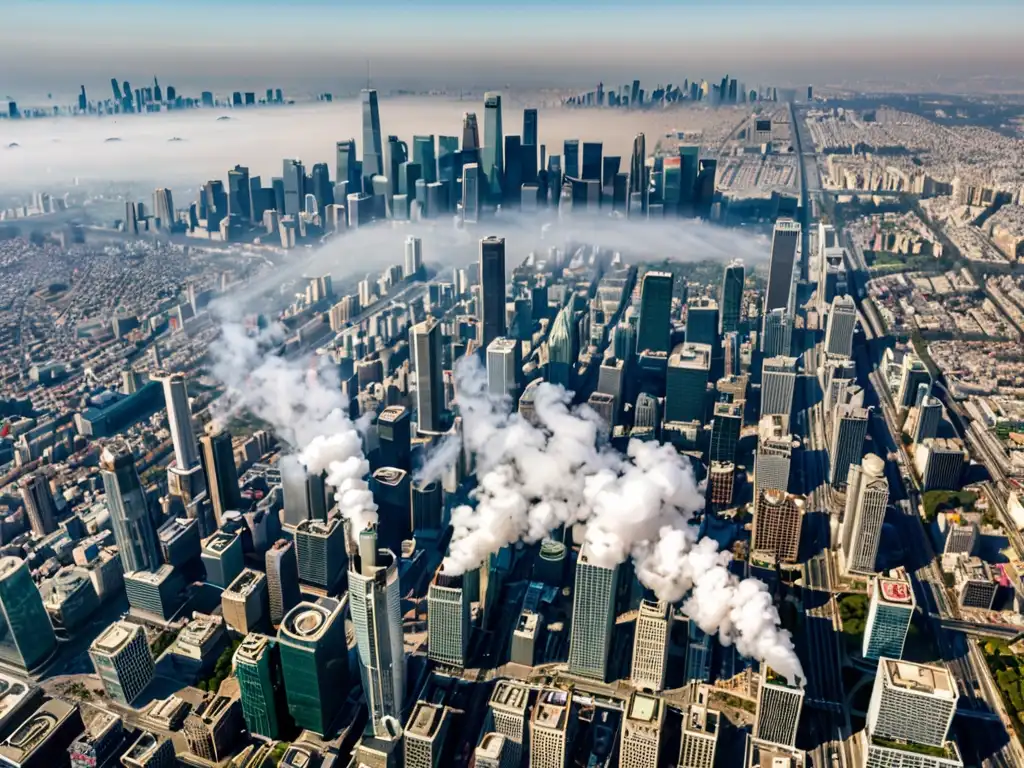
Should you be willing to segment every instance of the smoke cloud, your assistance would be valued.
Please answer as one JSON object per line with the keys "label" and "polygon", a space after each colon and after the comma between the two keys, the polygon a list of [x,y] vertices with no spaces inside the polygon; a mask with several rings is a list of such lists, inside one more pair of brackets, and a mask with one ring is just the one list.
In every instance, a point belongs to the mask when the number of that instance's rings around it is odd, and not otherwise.
{"label": "smoke cloud", "polygon": [[584,525],[584,545],[592,561],[609,568],[632,558],[638,578],[661,599],[674,603],[684,599],[683,609],[706,633],[717,633],[724,645],[734,644],[740,653],[766,662],[790,680],[804,676],[789,633],[781,628],[779,616],[765,585],[756,579],[739,579],[727,569],[731,556],[697,531],[695,516],[704,506],[704,489],[697,481],[689,463],[670,446],[632,440],[625,456],[601,443],[601,421],[588,406],[571,408],[569,395],[562,387],[543,382],[536,391],[534,423],[510,411],[507,402],[487,394],[485,370],[474,356],[463,360],[457,368],[457,400],[463,421],[463,441],[477,458],[476,506],[462,505],[451,512],[454,531],[444,570],[455,575],[480,566],[490,554],[517,541],[538,542],[559,526]]}

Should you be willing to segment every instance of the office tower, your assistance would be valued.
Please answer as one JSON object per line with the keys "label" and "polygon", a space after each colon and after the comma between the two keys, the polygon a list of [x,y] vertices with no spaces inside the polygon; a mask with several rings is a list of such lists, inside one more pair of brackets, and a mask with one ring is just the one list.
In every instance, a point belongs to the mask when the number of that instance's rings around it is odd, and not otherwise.
{"label": "office tower", "polygon": [[184,471],[199,464],[199,457],[195,435],[193,428],[191,410],[187,392],[185,377],[180,372],[153,377],[162,383],[166,404],[168,420],[177,466]]}
{"label": "office tower", "polygon": [[481,154],[481,161],[482,171],[486,179],[486,197],[493,201],[500,201],[502,194],[502,182],[504,171],[503,149],[504,141],[502,126],[502,105],[501,94],[496,92],[489,92],[484,94],[484,143]]}
{"label": "office tower", "polygon": [[745,281],[745,269],[742,260],[733,260],[725,269],[723,279],[721,299],[721,330],[723,334],[739,330],[743,301],[743,293]]}
{"label": "office tower", "polygon": [[281,684],[281,667],[278,647],[274,639],[261,634],[251,633],[246,636],[233,655],[233,670],[239,686],[241,705],[247,729],[250,733],[269,739],[277,739],[282,731],[278,708]]}
{"label": "office tower", "polygon": [[100,467],[111,523],[124,571],[128,572],[158,569],[162,561],[154,523],[149,511],[131,450],[124,441],[115,441],[106,446],[100,455]]}
{"label": "office tower", "polygon": [[820,375],[824,376],[823,389],[823,409],[826,414],[831,413],[844,399],[844,393],[854,382],[856,375],[856,364],[851,360],[839,358],[840,359],[826,359]]}
{"label": "office tower", "polygon": [[212,504],[216,523],[220,527],[225,512],[239,509],[241,502],[237,469],[234,459],[231,435],[223,428],[214,433],[206,434],[199,438],[200,448],[200,456],[206,479],[206,489]]}
{"label": "office tower", "polygon": [[849,469],[845,511],[842,532],[842,543],[847,571],[852,573],[871,574],[875,572],[875,566],[889,493],[884,461],[875,454],[867,454],[859,465],[854,463]]}
{"label": "office tower", "polygon": [[857,308],[852,298],[848,295],[840,295],[833,299],[828,315],[825,339],[825,352],[830,355],[845,357],[852,357],[853,336],[857,321]]}
{"label": "office tower", "polygon": [[717,160],[712,158],[700,158],[698,165],[698,172],[694,187],[693,205],[694,215],[706,220],[710,218],[712,206],[714,202],[717,166]]}
{"label": "office tower", "polygon": [[692,681],[710,682],[714,636],[702,631],[692,619],[688,623],[688,634],[685,669],[687,682]]}
{"label": "office tower", "polygon": [[275,626],[281,623],[286,615],[301,599],[297,559],[294,542],[279,539],[267,551],[265,557],[270,622]]}
{"label": "office tower", "polygon": [[443,504],[442,487],[439,482],[432,482],[426,483],[419,481],[412,484],[411,497],[412,533],[423,531],[440,531],[443,527],[442,522]]}
{"label": "office tower", "polygon": [[709,461],[714,462],[730,463],[735,460],[736,452],[743,421],[743,401],[730,403],[720,402],[715,403],[713,413],[712,431],[709,449]]}
{"label": "office tower", "polygon": [[498,397],[510,397],[517,402],[521,387],[522,370],[521,345],[518,340],[505,337],[498,337],[493,340],[486,350],[486,363],[488,386],[488,392],[492,395]]}
{"label": "office tower", "polygon": [[863,454],[863,447],[868,425],[868,412],[865,408],[849,404],[840,404],[834,415],[832,441],[829,452],[830,464],[830,482],[833,487],[840,487],[846,484],[851,465],[860,462]]}
{"label": "office tower", "polygon": [[330,180],[329,166],[325,163],[318,163],[313,166],[305,191],[307,199],[311,193],[316,201],[316,212],[323,218],[328,205],[334,205],[334,187]]}
{"label": "office tower", "polygon": [[634,692],[627,702],[622,725],[619,761],[620,768],[646,768],[659,765],[661,736],[666,714],[666,706],[662,699]]}
{"label": "office tower", "polygon": [[475,223],[479,221],[481,200],[482,199],[480,166],[476,163],[466,163],[462,169],[462,201],[463,221],[469,223]]}
{"label": "office tower", "polygon": [[790,294],[793,282],[793,272],[801,230],[800,223],[787,219],[780,219],[775,225],[772,239],[767,290],[764,307],[766,313],[774,309],[788,308],[790,304]]}
{"label": "office tower", "polygon": [[287,527],[294,527],[303,521],[311,519],[326,520],[329,503],[322,475],[309,474],[296,456],[290,455],[282,458],[279,463],[283,496],[283,508],[281,512],[281,523]]}
{"label": "office tower", "polygon": [[474,751],[474,759],[476,768],[505,768],[519,763],[513,763],[510,757],[513,745],[503,735],[489,731],[481,739],[479,744]]}
{"label": "office tower", "polygon": [[288,709],[297,726],[324,736],[329,735],[331,725],[344,705],[348,693],[347,680],[347,648],[344,617],[345,607],[344,598],[340,600],[321,597],[315,603],[302,602],[287,614],[278,632],[278,638]]}
{"label": "office tower", "polygon": [[375,734],[387,733],[383,721],[385,717],[400,719],[404,700],[405,666],[400,589],[396,557],[390,550],[378,548],[376,528],[369,528],[358,533],[358,546],[350,553],[348,580],[349,608],[355,633],[364,693]]}
{"label": "office tower", "polygon": [[283,214],[298,217],[301,211],[306,192],[305,187],[305,169],[301,161],[293,159],[284,159],[283,164],[282,176],[284,192],[284,207]]}
{"label": "office tower", "polygon": [[130,707],[152,680],[154,676],[154,662],[143,626],[119,620],[105,628],[89,647],[89,655],[104,690],[111,700]]}
{"label": "office tower", "polygon": [[640,689],[655,692],[662,690],[665,685],[669,635],[671,631],[672,615],[669,605],[663,601],[642,600],[640,604],[636,624],[630,678],[633,685]]}
{"label": "office tower", "polygon": [[529,707],[530,688],[514,680],[498,680],[490,697],[487,724],[494,731],[505,738],[508,755],[508,766],[521,766],[523,746],[527,741],[527,711]]}
{"label": "office tower", "polygon": [[601,180],[603,145],[599,142],[584,142],[582,149],[582,157],[581,178],[587,180]]}
{"label": "office tower", "polygon": [[668,272],[650,271],[644,274],[641,283],[641,300],[637,331],[636,354],[646,351],[669,353],[671,327],[670,323],[673,286],[673,275]]}
{"label": "office tower", "polygon": [[735,483],[736,468],[734,462],[711,461],[708,473],[708,481],[710,488],[710,501],[714,504],[724,507],[730,505],[733,499],[733,494]]}
{"label": "office tower", "polygon": [[448,183],[448,195],[454,195],[455,185],[461,171],[461,156],[459,152],[459,138],[455,136],[438,136],[438,145],[437,161],[438,169],[438,182]]}
{"label": "office tower", "polygon": [[606,682],[608,678],[608,663],[616,615],[615,603],[619,572],[618,565],[609,568],[592,561],[585,545],[578,556],[568,663],[570,673]]}
{"label": "office tower", "polygon": [[648,428],[656,432],[661,422],[661,411],[658,399],[646,392],[641,392],[637,399],[634,408],[634,416],[633,423],[634,429]]}
{"label": "office tower", "polygon": [[669,357],[666,374],[665,420],[675,422],[688,422],[697,421],[703,424],[706,419],[707,391],[711,362],[712,347],[705,344],[685,343],[677,346]]}
{"label": "office tower", "polygon": [[430,318],[413,326],[410,332],[416,388],[416,413],[418,431],[435,433],[444,431],[446,421],[444,403],[444,389],[442,373],[441,342],[441,326],[435,319]]}
{"label": "office tower", "polygon": [[504,151],[503,155],[505,168],[502,184],[503,200],[511,205],[520,201],[523,179],[523,167],[521,137],[514,135],[506,135],[504,139]]}
{"label": "office tower", "polygon": [[[363,132],[362,141],[363,146],[362,175],[365,180],[384,173],[383,166],[383,153],[377,91],[372,89],[365,89],[361,91],[362,111],[362,128]],[[368,192],[368,186],[364,180],[363,192]]]}
{"label": "office tower", "polygon": [[170,737],[157,735],[148,731],[142,730],[140,735],[122,757],[121,762],[125,768],[173,768],[177,765],[177,761],[174,744]]}
{"label": "office tower", "polygon": [[119,83],[116,78],[111,78],[111,85],[113,94],[114,102],[119,105],[122,100],[122,96]]}
{"label": "office tower", "polygon": [[576,729],[576,721],[572,716],[573,695],[571,691],[552,689],[543,689],[539,692],[530,720],[529,743],[529,768],[566,768],[570,748]]}
{"label": "office tower", "polygon": [[926,394],[921,400],[917,408],[917,417],[912,437],[914,444],[920,444],[927,439],[936,437],[942,420],[942,404],[938,399]]}
{"label": "office tower", "polygon": [[700,169],[700,145],[679,145],[678,150],[681,163],[681,176],[680,180],[681,202],[684,212],[694,212],[694,203],[698,188],[698,180]]}
{"label": "office tower", "polygon": [[404,730],[404,768],[441,768],[440,760],[446,737],[451,724],[451,713],[448,707],[420,700],[415,705]]}
{"label": "office tower", "polygon": [[432,183],[437,181],[437,163],[435,158],[434,139],[433,134],[425,136],[413,136],[413,162],[419,166],[421,171],[422,177],[427,183]]}
{"label": "office tower", "polygon": [[758,442],[754,462],[754,494],[755,516],[757,507],[761,502],[762,492],[770,489],[785,491],[789,488],[790,468],[794,441],[789,431],[788,418],[777,416],[768,416],[761,419],[758,429]]}
{"label": "office tower", "polygon": [[136,203],[128,200],[125,204],[125,214],[123,231],[132,235],[138,235],[139,231],[138,224],[138,212]]}
{"label": "office tower", "polygon": [[709,709],[706,703],[691,703],[683,714],[678,768],[713,768],[720,729],[720,711]]}
{"label": "office tower", "polygon": [[236,217],[241,220],[248,220],[251,213],[251,207],[249,177],[249,168],[237,165],[228,172],[228,215]]}
{"label": "office tower", "polygon": [[412,537],[412,517],[410,507],[411,487],[411,475],[406,471],[393,467],[382,466],[372,473],[369,483],[369,488],[378,507],[379,529],[379,545],[394,552],[401,552],[402,542]]}
{"label": "office tower", "polygon": [[479,342],[481,347],[486,349],[494,339],[506,335],[505,282],[505,241],[504,237],[488,236],[480,240],[479,260],[480,292],[479,302],[480,306],[479,313],[480,329]]}
{"label": "office tower", "polygon": [[879,662],[867,716],[867,729],[871,737],[937,747],[944,745],[956,708],[959,695],[957,685],[950,672],[944,666],[929,666],[882,657]]}
{"label": "office tower", "polygon": [[918,390],[920,384],[931,385],[931,376],[924,362],[913,352],[908,351],[904,354],[901,364],[900,380],[895,400],[897,407],[909,408],[915,404]]}
{"label": "office tower", "polygon": [[761,411],[762,416],[779,415],[789,418],[792,411],[796,376],[796,369],[797,359],[793,357],[776,356],[765,359],[762,364]]}
{"label": "office tower", "polygon": [[479,157],[478,153],[481,147],[479,132],[478,122],[476,114],[471,112],[466,112],[463,116],[463,129],[461,150],[465,156],[468,151],[475,163]]}
{"label": "office tower", "polygon": [[159,227],[166,230],[171,228],[174,222],[174,208],[172,190],[164,188],[159,188],[154,191],[154,217],[159,220]]}
{"label": "office tower", "polygon": [[443,566],[436,573],[428,589],[428,657],[437,663],[462,668],[466,667],[466,654],[468,649],[470,630],[470,601],[464,590],[464,577],[460,575],[451,576],[443,572]]}
{"label": "office tower", "polygon": [[638,133],[635,137],[633,143],[630,161],[629,180],[629,193],[640,193],[645,191],[643,183],[645,176],[645,164],[646,160],[645,137],[644,133]]}
{"label": "office tower", "polygon": [[719,303],[713,299],[700,298],[689,301],[687,308],[686,341],[689,343],[704,344],[711,346],[713,351],[718,348],[719,334]]}
{"label": "office tower", "polygon": [[0,560],[0,661],[26,671],[32,670],[48,659],[56,648],[56,637],[38,589],[34,583],[26,561],[14,556],[2,556]]}
{"label": "office tower", "polygon": [[766,664],[762,663],[760,688],[758,694],[758,704],[753,737],[760,740],[791,747],[795,745],[797,731],[804,698],[804,689],[799,680],[791,683],[776,673]]}
{"label": "office tower", "polygon": [[901,572],[894,576],[881,576],[871,579],[869,586],[870,601],[862,648],[863,658],[879,660],[883,657],[901,660],[907,634],[915,610],[916,602],[910,582],[905,573]]}
{"label": "office tower", "polygon": [[406,238],[404,246],[405,250],[403,269],[403,278],[409,278],[418,275],[422,266],[422,242],[421,238],[410,235]]}
{"label": "office tower", "polygon": [[45,475],[40,472],[26,477],[19,482],[21,496],[33,534],[38,537],[46,536],[56,530],[56,507],[49,483]]}
{"label": "office tower", "polygon": [[781,563],[793,563],[798,562],[801,530],[805,504],[803,498],[778,489],[768,488],[761,490],[756,500],[751,541],[751,549],[771,556]]}
{"label": "office tower", "polygon": [[360,165],[356,153],[356,143],[355,138],[336,142],[336,171],[335,180],[337,184],[347,183],[346,189],[350,192],[361,190]]}
{"label": "office tower", "polygon": [[957,490],[960,486],[960,479],[965,465],[969,459],[969,454],[959,439],[936,438],[928,438],[915,447],[914,463],[922,482],[922,488],[926,491],[939,489],[946,490]]}
{"label": "office tower", "polygon": [[225,590],[242,571],[244,567],[243,545],[240,533],[236,531],[219,530],[203,542],[201,557],[206,574],[206,582]]}
{"label": "office tower", "polygon": [[379,415],[377,421],[377,434],[379,441],[378,453],[380,466],[394,467],[408,472],[412,469],[411,464],[411,420],[409,410],[403,406],[396,405],[386,407]]}
{"label": "office tower", "polygon": [[575,364],[578,353],[578,344],[577,327],[572,318],[571,304],[567,304],[559,312],[552,326],[547,343],[548,349],[548,362],[547,381],[570,390],[575,388]]}
{"label": "office tower", "polygon": [[239,634],[245,635],[255,630],[262,625],[267,614],[267,577],[262,573],[245,567],[222,593],[221,598],[222,615],[228,627]]}
{"label": "office tower", "polygon": [[334,513],[326,520],[305,520],[297,525],[294,532],[294,539],[298,573],[300,581],[323,589],[332,594],[343,585],[340,584],[344,575],[346,556],[345,535],[341,519]]}
{"label": "office tower", "polygon": [[761,343],[761,351],[765,357],[782,356],[789,356],[792,349],[793,316],[788,309],[780,308],[767,312],[764,316]]}

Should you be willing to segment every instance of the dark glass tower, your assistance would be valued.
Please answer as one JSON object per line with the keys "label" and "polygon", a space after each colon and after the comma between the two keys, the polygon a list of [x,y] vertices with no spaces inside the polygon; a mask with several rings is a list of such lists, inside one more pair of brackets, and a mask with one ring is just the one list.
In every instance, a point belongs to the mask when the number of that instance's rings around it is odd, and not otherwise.
{"label": "dark glass tower", "polygon": [[356,154],[356,143],[354,139],[337,142],[336,147],[336,183],[348,182],[348,192],[356,192],[360,190],[359,181],[358,162]]}
{"label": "dark glass tower", "polygon": [[480,336],[479,340],[481,348],[486,349],[495,338],[506,336],[505,311],[505,238],[491,236],[481,239],[479,260],[480,290],[479,330]]}
{"label": "dark glass tower", "polygon": [[284,190],[284,215],[292,215],[297,217],[302,209],[305,191],[305,173],[303,164],[299,160],[285,159],[283,163],[283,171],[282,175]]}
{"label": "dark glass tower", "polygon": [[234,459],[231,435],[225,429],[212,434],[206,434],[200,437],[200,457],[206,478],[206,489],[211,500],[216,521],[219,528],[226,511],[240,510],[240,496],[237,470]]}
{"label": "dark glass tower", "polygon": [[157,570],[162,564],[161,552],[154,522],[151,516],[136,468],[133,454],[125,442],[118,441],[105,447],[100,458],[100,467],[114,536],[119,549],[124,572]]}
{"label": "dark glass tower", "polygon": [[421,176],[427,183],[432,183],[438,180],[437,175],[437,163],[435,157],[435,147],[433,134],[426,136],[413,136],[413,162],[420,166]]}
{"label": "dark glass tower", "polygon": [[721,303],[721,330],[723,334],[738,330],[742,306],[743,290],[745,278],[744,264],[738,260],[730,263],[725,270],[723,280]]}
{"label": "dark glass tower", "polygon": [[416,386],[417,427],[420,432],[441,432],[445,430],[444,387],[441,356],[441,325],[435,320],[431,318],[413,326],[411,330],[411,343]]}
{"label": "dark glass tower", "polygon": [[670,318],[673,287],[673,277],[671,273],[663,272],[647,272],[643,277],[641,291],[641,302],[637,333],[637,345],[636,350],[638,354],[646,350],[668,353],[670,342]]}
{"label": "dark glass tower", "polygon": [[583,147],[582,178],[588,180],[602,180],[602,161],[603,147],[600,142],[584,142]]}
{"label": "dark glass tower", "polygon": [[579,139],[569,139],[564,141],[562,164],[562,168],[565,175],[572,178],[580,178],[579,153]]}
{"label": "dark glass tower", "polygon": [[[377,90],[365,89],[361,93],[362,105],[363,149],[362,172],[364,180],[383,173],[383,154]],[[364,183],[364,191],[368,191],[368,185]]]}
{"label": "dark glass tower", "polygon": [[494,92],[485,93],[484,102],[485,113],[484,118],[484,145],[482,151],[482,171],[486,178],[487,197],[492,200],[500,201],[502,193],[502,184],[504,172],[504,159],[503,154],[504,142],[502,124],[501,94]]}
{"label": "dark glass tower", "polygon": [[238,217],[243,220],[249,220],[251,213],[251,207],[249,183],[249,168],[237,165],[228,172],[228,213]]}

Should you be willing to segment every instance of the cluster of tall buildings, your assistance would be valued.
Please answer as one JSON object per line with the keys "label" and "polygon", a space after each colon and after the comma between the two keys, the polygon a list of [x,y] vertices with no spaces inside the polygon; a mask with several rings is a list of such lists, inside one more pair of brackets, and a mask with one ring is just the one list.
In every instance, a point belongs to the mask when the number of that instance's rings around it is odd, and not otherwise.
{"label": "cluster of tall buildings", "polygon": [[[580,107],[650,108],[685,102],[703,102],[719,105],[750,103],[761,101],[778,101],[780,94],[776,87],[760,87],[748,90],[745,85],[727,74],[718,82],[684,79],[682,84],[660,84],[650,90],[645,90],[638,79],[621,86],[606,87],[604,83],[599,83],[595,89],[576,94],[563,100],[564,105]],[[796,92],[783,89],[783,100],[793,100]],[[812,87],[807,88],[807,101],[813,98]]]}

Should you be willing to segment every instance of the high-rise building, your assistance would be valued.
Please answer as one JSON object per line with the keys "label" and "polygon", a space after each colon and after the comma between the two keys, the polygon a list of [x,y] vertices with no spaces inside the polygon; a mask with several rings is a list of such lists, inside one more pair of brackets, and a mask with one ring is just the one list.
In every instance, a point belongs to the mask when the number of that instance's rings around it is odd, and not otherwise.
{"label": "high-rise building", "polygon": [[745,269],[742,260],[734,260],[728,264],[724,272],[721,299],[721,334],[738,331],[742,313],[743,295],[745,280]]}
{"label": "high-rise building", "polygon": [[199,457],[195,435],[193,428],[191,410],[188,397],[185,376],[179,373],[156,376],[155,380],[162,382],[165,398],[169,425],[177,466],[184,471],[199,464]]}
{"label": "high-rise building", "polygon": [[249,175],[249,168],[237,165],[233,169],[228,171],[228,215],[243,221],[248,221],[251,214],[251,209]]}
{"label": "high-rise building", "polygon": [[168,230],[174,225],[175,213],[172,190],[164,188],[159,188],[154,191],[154,216],[158,221],[158,225],[161,229]]}
{"label": "high-rise building", "polygon": [[573,610],[568,663],[570,673],[606,682],[608,678],[608,664],[616,615],[615,604],[619,572],[618,566],[607,567],[592,560],[588,548],[583,546],[577,560]]}
{"label": "high-rise building", "polygon": [[661,740],[666,713],[666,705],[661,698],[634,692],[630,697],[627,703],[622,724],[619,763],[620,768],[645,768],[659,765]]}
{"label": "high-rise building", "polygon": [[703,297],[690,300],[687,305],[686,343],[705,344],[711,346],[713,350],[717,348],[719,337],[719,303],[713,299]]}
{"label": "high-rise building", "polygon": [[563,161],[562,163],[565,177],[569,178],[580,179],[580,148],[578,139],[566,139],[563,143]]}
{"label": "high-rise building", "polygon": [[683,716],[678,768],[714,768],[715,757],[720,730],[720,711],[709,709],[706,703],[691,703]]}
{"label": "high-rise building", "polygon": [[332,724],[344,704],[347,694],[347,645],[345,636],[344,599],[320,598],[314,603],[303,602],[292,609],[286,616],[279,630],[278,638],[288,709],[297,726],[322,735],[328,735]]}
{"label": "high-rise building", "polygon": [[707,390],[711,364],[712,347],[706,344],[699,344],[687,342],[676,347],[668,359],[666,376],[665,421],[696,422],[705,423],[708,397]]}
{"label": "high-rise building", "polygon": [[305,197],[305,169],[301,161],[296,159],[284,159],[282,172],[283,194],[283,208],[282,215],[287,215],[298,217],[302,210]]}
{"label": "high-rise building", "polygon": [[787,219],[780,219],[775,224],[772,241],[769,268],[768,283],[764,307],[766,313],[774,309],[790,307],[790,296],[793,283],[793,274],[797,251],[800,239],[801,227],[798,222]]}
{"label": "high-rise building", "polygon": [[776,673],[766,664],[762,664],[760,688],[758,694],[758,703],[753,735],[756,739],[786,746],[794,747],[805,693],[802,685],[799,680],[790,682]]}
{"label": "high-rise building", "polygon": [[474,751],[474,759],[476,768],[505,768],[510,765],[515,765],[510,757],[512,746],[506,737],[498,733],[488,732],[481,739],[479,744]]}
{"label": "high-rise building", "polygon": [[2,556],[0,560],[0,662],[28,671],[35,669],[52,655],[57,645],[55,634],[38,589],[34,583],[26,561],[14,556]]}
{"label": "high-rise building", "polygon": [[573,692],[556,689],[544,689],[539,692],[530,720],[529,749],[529,768],[566,768],[571,743],[575,734],[576,719],[572,717]]}
{"label": "high-rise building", "polygon": [[712,655],[714,636],[704,632],[692,619],[688,621],[688,638],[687,642],[685,672],[687,681],[694,681],[711,682]]}
{"label": "high-rise building", "polygon": [[275,626],[279,625],[287,614],[301,599],[297,560],[294,543],[280,538],[267,550],[265,558],[270,622]]}
{"label": "high-rise building", "polygon": [[[356,155],[356,142],[354,138],[342,141],[336,142],[336,171],[335,180],[337,185],[346,184],[346,193],[362,191],[360,170],[361,164]],[[336,197],[336,203],[343,203],[345,199]]]}
{"label": "high-rise building", "polygon": [[221,606],[224,619],[229,628],[242,635],[248,634],[264,624],[268,612],[267,605],[267,576],[263,573],[245,567],[221,594]]}
{"label": "high-rise building", "polygon": [[916,602],[910,582],[905,573],[897,573],[871,579],[869,586],[870,601],[863,642],[862,651],[864,658],[877,660],[885,657],[901,660],[908,631],[915,610]]}
{"label": "high-rise building", "polygon": [[754,492],[755,508],[762,490],[769,489],[787,491],[789,487],[790,468],[794,443],[793,437],[789,431],[789,417],[776,415],[763,417],[758,424],[758,442],[754,463]]}
{"label": "high-rise building", "polygon": [[136,468],[133,454],[125,441],[115,441],[105,446],[100,457],[100,466],[111,523],[124,571],[156,570],[162,563],[161,553],[155,525],[150,513]]}
{"label": "high-rise building", "polygon": [[56,505],[46,476],[42,472],[38,472],[22,479],[19,483],[21,496],[33,534],[38,537],[46,536],[56,530]]}
{"label": "high-rise building", "polygon": [[295,528],[294,539],[299,581],[324,589],[330,594],[343,587],[346,558],[345,533],[341,518],[334,514],[325,521],[311,520],[304,521]]}
{"label": "high-rise building", "polygon": [[[362,110],[362,137],[363,149],[362,170],[363,180],[368,179],[375,175],[383,175],[383,153],[377,91],[372,89],[365,89],[361,91]],[[364,180],[363,191],[368,192],[367,186]]]}
{"label": "high-rise building", "polygon": [[797,357],[774,356],[765,358],[761,368],[761,416],[783,416],[787,418],[793,413],[793,395],[797,382]]}
{"label": "high-rise building", "polygon": [[90,644],[89,655],[105,692],[114,701],[130,707],[152,680],[154,676],[154,663],[145,632],[142,626],[121,620],[110,625]]}
{"label": "high-rise building", "polygon": [[242,539],[240,533],[234,530],[219,530],[202,542],[201,559],[205,569],[207,582],[222,589],[226,589],[238,576],[244,568],[244,560]]}
{"label": "high-rise building", "polygon": [[364,693],[375,734],[387,733],[383,721],[385,717],[400,719],[404,700],[405,666],[401,609],[401,598],[396,557],[390,550],[378,548],[376,530],[370,528],[359,533],[357,548],[350,554],[348,580],[349,608],[355,633]]}
{"label": "high-rise building", "polygon": [[462,170],[462,187],[461,191],[462,205],[462,220],[467,223],[477,223],[480,219],[480,211],[482,195],[481,185],[482,181],[479,163],[464,163]]}
{"label": "high-rise building", "polygon": [[441,768],[440,758],[451,723],[452,717],[449,708],[442,705],[420,700],[415,705],[403,732],[405,757],[404,764],[405,768]]}
{"label": "high-rise building", "polygon": [[434,135],[425,135],[413,136],[413,162],[420,166],[422,176],[427,183],[437,182],[437,163],[435,157],[435,144]]}
{"label": "high-rise building", "polygon": [[665,686],[668,648],[672,622],[672,613],[667,602],[643,600],[640,605],[636,624],[630,678],[633,685],[640,689],[655,692],[662,690]]}
{"label": "high-rise building", "polygon": [[403,270],[403,278],[410,278],[418,275],[422,267],[422,242],[421,238],[410,235],[405,239],[405,252]]}
{"label": "high-rise building", "polygon": [[745,738],[744,755],[741,765],[745,768],[804,768],[808,765],[806,752],[797,748],[758,739],[748,733]]}
{"label": "high-rise building", "polygon": [[735,461],[736,453],[743,422],[743,401],[729,403],[725,402],[714,403],[711,438],[709,448],[709,460],[712,462],[731,463]]}
{"label": "high-rise building", "polygon": [[647,350],[668,354],[670,343],[670,325],[673,283],[672,273],[649,271],[643,276],[641,284],[641,294],[640,311],[637,328],[637,338],[636,350],[637,354]]}
{"label": "high-rise building", "polygon": [[464,575],[447,575],[441,568],[437,571],[428,589],[428,657],[438,663],[461,668],[465,666],[470,634],[470,601],[464,587]]}
{"label": "high-rise building", "polygon": [[174,768],[177,762],[174,742],[168,736],[159,736],[148,731],[141,731],[141,735],[137,738],[121,758],[121,764],[127,768]]}
{"label": "high-rise building", "polygon": [[416,387],[417,428],[419,432],[437,433],[445,431],[446,420],[441,352],[441,326],[435,319],[430,318],[413,326],[410,331]]}
{"label": "high-rise building", "polygon": [[201,449],[200,456],[206,479],[207,494],[211,501],[216,522],[219,527],[222,523],[225,512],[239,509],[241,502],[237,470],[234,458],[231,435],[223,428],[214,433],[202,435],[199,440]]}
{"label": "high-rise building", "polygon": [[755,501],[751,550],[767,554],[784,563],[793,563],[798,562],[801,531],[805,504],[804,498],[774,488],[763,488]]}
{"label": "high-rise building", "polygon": [[725,508],[732,503],[735,484],[736,467],[733,462],[712,461],[709,468],[708,479],[710,487],[710,499],[712,503]]}
{"label": "high-rise building", "polygon": [[488,727],[505,738],[508,755],[508,765],[513,766],[521,765],[523,748],[527,741],[527,711],[529,706],[530,688],[514,680],[498,680],[490,699],[487,721]]}
{"label": "high-rise building", "polygon": [[848,358],[852,356],[853,337],[857,321],[857,309],[852,297],[848,295],[840,295],[833,299],[828,315],[824,347],[826,354]]}
{"label": "high-rise building", "polygon": [[927,491],[940,489],[945,490],[957,490],[960,486],[960,479],[969,456],[961,440],[953,438],[928,438],[915,447],[914,458],[915,467],[920,478],[923,490]]}
{"label": "high-rise building", "polygon": [[915,405],[919,384],[931,385],[931,375],[926,365],[915,353],[907,351],[904,355],[901,362],[900,379],[895,400],[897,407],[908,408]]}
{"label": "high-rise building", "polygon": [[869,415],[867,408],[850,404],[842,404],[836,410],[834,416],[831,448],[829,452],[830,466],[830,482],[833,487],[841,487],[846,485],[851,465],[861,462],[868,423]]}
{"label": "high-rise building", "polygon": [[513,402],[517,401],[521,390],[522,368],[521,343],[516,339],[505,337],[498,337],[487,347],[486,363],[488,386],[488,392],[492,395],[498,397],[511,397]]}
{"label": "high-rise building", "polygon": [[293,528],[303,521],[311,519],[325,520],[327,516],[328,502],[323,475],[308,473],[297,457],[293,455],[282,457],[279,463],[283,496],[283,508],[281,512],[281,522],[285,527]]}
{"label": "high-rise building", "polygon": [[872,737],[935,747],[943,747],[956,709],[959,694],[957,685],[950,672],[943,666],[931,666],[881,657],[879,661],[875,681],[867,714],[867,730]]}
{"label": "high-rise building", "polygon": [[506,336],[505,283],[505,241],[503,237],[489,236],[480,240],[479,263],[480,294],[479,301],[479,344],[485,350],[495,338]]}
{"label": "high-rise building", "polygon": [[942,418],[942,402],[929,394],[924,396],[917,407],[917,417],[912,437],[914,444],[919,444],[927,439],[937,437]]}
{"label": "high-rise building", "polygon": [[251,633],[246,636],[235,652],[233,658],[233,672],[239,684],[241,704],[247,729],[250,733],[269,739],[277,739],[281,732],[280,703],[279,698],[283,696],[281,677],[282,673],[279,652],[275,639],[261,634]]}
{"label": "high-rise building", "polygon": [[644,184],[646,170],[645,165],[646,160],[645,137],[644,133],[638,133],[634,139],[630,162],[629,183],[629,193],[641,193],[646,192],[646,188]]}
{"label": "high-rise building", "polygon": [[761,343],[761,350],[765,357],[782,356],[789,356],[792,350],[793,317],[788,308],[777,308],[767,312],[764,316]]}
{"label": "high-rise building", "polygon": [[393,405],[383,409],[378,417],[377,426],[379,461],[380,465],[398,468],[407,471],[411,471],[411,419],[410,412],[406,407],[399,405]]}
{"label": "high-rise building", "polygon": [[853,465],[849,468],[845,511],[842,532],[842,544],[847,570],[852,573],[870,574],[874,572],[889,493],[888,482],[886,478],[884,461],[875,454],[867,454],[859,465]]}
{"label": "high-rise building", "polygon": [[578,354],[578,341],[577,326],[574,322],[570,303],[560,310],[553,323],[548,338],[548,362],[547,381],[570,390],[575,388],[575,365]]}

